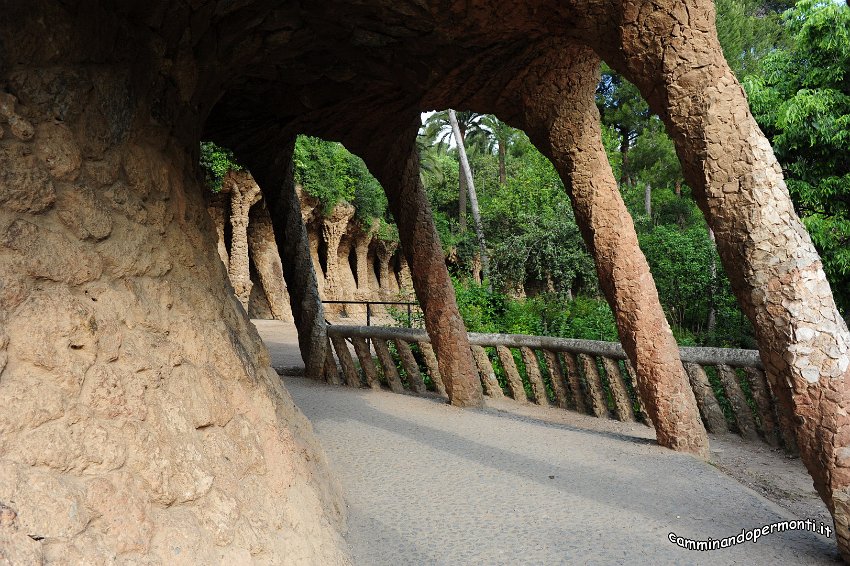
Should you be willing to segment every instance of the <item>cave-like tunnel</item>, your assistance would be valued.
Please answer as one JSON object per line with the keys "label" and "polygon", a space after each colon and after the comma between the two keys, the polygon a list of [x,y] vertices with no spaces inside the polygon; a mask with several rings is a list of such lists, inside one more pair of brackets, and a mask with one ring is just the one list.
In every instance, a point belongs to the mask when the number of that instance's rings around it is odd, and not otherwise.
{"label": "cave-like tunnel", "polygon": [[229,286],[216,252],[214,229],[203,204],[197,157],[201,138],[229,147],[249,167],[268,201],[308,376],[322,373],[327,339],[292,176],[293,139],[303,133],[340,141],[364,159],[384,187],[451,401],[460,406],[481,404],[481,390],[420,179],[415,139],[421,110],[451,107],[491,113],[524,130],[562,176],[637,380],[660,444],[699,455],[707,453],[706,435],[647,266],[602,147],[594,96],[601,59],[635,83],[674,140],[686,177],[711,228],[737,298],[756,329],[764,365],[783,412],[795,418],[800,453],[835,520],[840,550],[850,557],[850,444],[848,330],[837,310],[812,242],[793,210],[779,167],[717,42],[712,0],[591,0],[508,2],[488,0],[377,0],[310,2],[259,0],[33,1],[1,0],[0,16],[0,407],[0,540],[25,560],[92,562],[122,555],[168,562],[179,539],[185,563],[240,562],[248,553],[323,564],[345,561],[339,534],[343,514],[338,492],[308,426],[269,366],[268,355]]}

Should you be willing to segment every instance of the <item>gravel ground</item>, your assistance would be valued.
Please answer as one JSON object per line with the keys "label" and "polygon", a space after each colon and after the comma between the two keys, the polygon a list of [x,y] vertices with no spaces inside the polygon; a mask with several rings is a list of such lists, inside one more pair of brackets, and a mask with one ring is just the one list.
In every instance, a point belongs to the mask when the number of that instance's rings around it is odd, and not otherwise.
{"label": "gravel ground", "polygon": [[[549,409],[522,407],[507,400],[480,410],[456,409],[437,399],[334,387],[287,375],[284,380],[296,403],[311,421],[345,490],[349,511],[348,542],[357,565],[441,564],[767,564],[839,564],[834,539],[801,530],[770,534],[758,541],[706,552],[681,549],[668,541],[668,533],[700,540],[722,538],[778,521],[808,518],[785,509],[707,463],[655,446],[650,429]],[[276,364],[287,367],[297,356],[292,335],[273,323],[257,323]]]}

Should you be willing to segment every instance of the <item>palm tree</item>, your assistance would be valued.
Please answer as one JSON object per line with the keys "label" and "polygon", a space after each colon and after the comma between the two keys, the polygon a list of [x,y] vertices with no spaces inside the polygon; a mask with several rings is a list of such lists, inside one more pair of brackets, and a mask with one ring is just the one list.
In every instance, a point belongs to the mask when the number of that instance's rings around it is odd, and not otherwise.
{"label": "palm tree", "polygon": [[476,129],[469,135],[477,137],[481,136],[483,141],[486,145],[486,150],[492,154],[495,150],[498,154],[499,170],[499,185],[506,185],[506,161],[507,149],[517,136],[518,131],[496,117],[492,115],[483,115],[476,124]]}
{"label": "palm tree", "polygon": [[[431,140],[431,143],[447,143],[452,134],[452,129],[448,110],[434,113],[426,120],[423,135],[426,140]],[[454,112],[458,123],[459,135],[458,145],[464,144],[469,130],[474,130],[482,114],[469,111],[460,112]],[[467,186],[460,161],[458,170],[459,182],[459,189],[458,193],[459,205],[459,224],[461,232],[466,232]]]}
{"label": "palm tree", "polygon": [[483,279],[489,282],[489,261],[486,249],[486,242],[484,237],[483,228],[474,183],[465,148],[456,115],[454,110],[449,109],[448,114],[453,133],[456,139],[462,174],[465,178],[469,194],[469,198],[474,221],[475,230],[480,250],[480,256]]}

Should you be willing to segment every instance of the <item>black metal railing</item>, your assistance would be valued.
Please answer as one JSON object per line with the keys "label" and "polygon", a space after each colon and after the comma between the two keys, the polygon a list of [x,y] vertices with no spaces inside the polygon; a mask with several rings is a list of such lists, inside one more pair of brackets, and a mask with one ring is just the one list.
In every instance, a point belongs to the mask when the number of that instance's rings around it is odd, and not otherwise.
{"label": "black metal railing", "polygon": [[407,321],[408,327],[413,327],[413,309],[417,309],[422,312],[418,302],[398,301],[369,301],[347,300],[323,300],[322,304],[360,305],[365,305],[366,309],[366,326],[371,326],[372,309],[370,308],[374,305],[391,306],[401,306],[406,307],[407,315]]}

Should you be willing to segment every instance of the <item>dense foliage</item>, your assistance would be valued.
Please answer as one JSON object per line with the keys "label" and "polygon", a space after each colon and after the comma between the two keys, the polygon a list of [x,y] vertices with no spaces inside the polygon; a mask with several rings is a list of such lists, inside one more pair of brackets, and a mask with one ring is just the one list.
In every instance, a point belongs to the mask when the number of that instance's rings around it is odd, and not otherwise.
{"label": "dense foliage", "polygon": [[782,165],[791,196],[824,261],[824,267],[839,302],[844,309],[850,309],[850,7],[825,0],[803,0],[783,15],[783,24],[792,40],[788,47],[775,50],[763,59],[763,73],[748,76],[744,81],[756,119],[769,138]]}
{"label": "dense foliage", "polygon": [[364,225],[369,226],[377,219],[383,219],[387,214],[387,204],[386,197],[381,186],[368,170],[362,159],[348,152],[342,144],[325,141],[315,137],[299,136],[296,142],[294,154],[296,180],[301,184],[307,193],[319,199],[326,212],[330,212],[339,203],[345,201],[353,204],[356,209],[356,216]]}
{"label": "dense foliage", "polygon": [[237,163],[233,154],[230,150],[221,147],[212,142],[201,142],[200,147],[200,165],[203,172],[206,186],[213,192],[218,192],[221,190],[224,177],[229,170],[241,170],[241,166]]}

